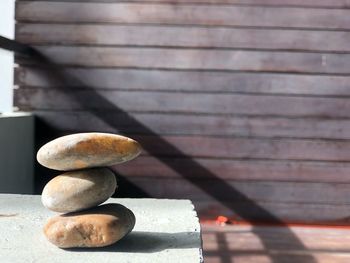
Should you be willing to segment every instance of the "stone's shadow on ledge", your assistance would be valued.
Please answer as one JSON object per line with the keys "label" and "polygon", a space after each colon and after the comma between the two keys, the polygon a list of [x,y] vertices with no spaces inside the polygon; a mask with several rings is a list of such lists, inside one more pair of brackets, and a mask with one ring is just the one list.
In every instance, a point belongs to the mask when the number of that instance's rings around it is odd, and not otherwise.
{"label": "stone's shadow on ledge", "polygon": [[75,248],[65,249],[63,250],[74,252],[108,252],[131,253],[153,253],[169,249],[200,248],[201,246],[200,241],[199,232],[185,232],[173,233],[155,232],[133,231],[123,239],[110,246],[97,248]]}

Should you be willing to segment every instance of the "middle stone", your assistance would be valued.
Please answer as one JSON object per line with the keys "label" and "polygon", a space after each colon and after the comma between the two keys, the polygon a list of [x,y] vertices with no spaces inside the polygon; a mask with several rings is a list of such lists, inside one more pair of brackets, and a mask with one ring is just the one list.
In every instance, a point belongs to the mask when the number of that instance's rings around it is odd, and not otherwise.
{"label": "middle stone", "polygon": [[93,168],[91,169],[80,170],[69,172],[67,172],[57,176],[47,183],[42,194],[42,202],[45,207],[53,211],[65,213],[77,211],[96,206],[102,203],[112,196],[117,187],[115,176],[108,168]]}

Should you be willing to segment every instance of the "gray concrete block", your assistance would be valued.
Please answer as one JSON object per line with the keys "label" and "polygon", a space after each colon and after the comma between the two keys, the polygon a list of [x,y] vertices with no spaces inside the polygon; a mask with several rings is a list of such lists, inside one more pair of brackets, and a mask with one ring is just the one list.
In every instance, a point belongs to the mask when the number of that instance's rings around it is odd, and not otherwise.
{"label": "gray concrete block", "polygon": [[34,192],[34,163],[35,159],[34,152],[34,116],[28,113],[12,113],[10,114],[0,114],[0,193],[26,194],[30,194]]}
{"label": "gray concrete block", "polygon": [[61,262],[68,263],[72,262],[77,263],[81,262],[86,263],[94,262],[103,263],[124,263],[128,262],[153,263],[162,262],[166,263],[177,262],[185,263],[202,262],[201,238],[199,221],[191,201],[187,200],[147,199],[110,199],[105,203],[120,203],[132,210],[136,217],[136,224],[134,230],[125,238],[113,245],[105,248],[81,249],[60,249],[48,242],[43,234],[42,229],[48,218],[57,214],[44,208],[40,201],[40,196],[0,194],[0,263],[42,263],[46,262],[55,263]]}

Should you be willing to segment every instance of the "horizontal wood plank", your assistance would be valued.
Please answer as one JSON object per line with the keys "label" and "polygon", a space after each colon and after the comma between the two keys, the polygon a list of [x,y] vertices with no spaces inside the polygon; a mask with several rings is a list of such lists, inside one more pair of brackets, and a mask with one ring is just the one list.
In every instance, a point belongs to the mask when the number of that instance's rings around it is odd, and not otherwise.
{"label": "horizontal wood plank", "polygon": [[[163,136],[159,137],[151,136],[139,136],[133,135],[132,137],[140,142],[144,149],[151,154],[160,158],[171,157],[187,158],[190,157],[226,159],[254,159],[293,160],[300,160],[333,161],[337,162],[350,160],[350,141],[326,141],[318,140],[284,139],[267,139],[245,138],[225,138],[198,136]],[[194,175],[200,176],[197,172]]]}
{"label": "horizontal wood plank", "polygon": [[[294,225],[292,224],[284,226],[278,225],[268,225],[234,224],[218,225],[211,221],[203,220],[201,225],[204,241],[204,249],[208,252],[213,252],[219,250],[227,253],[231,252],[233,257],[236,251],[238,255],[242,252],[250,253],[259,252],[268,254],[270,249],[278,251],[287,254],[299,251],[301,254],[314,253],[333,253],[338,254],[346,253],[350,257],[350,250],[349,239],[350,231],[349,227],[332,227],[322,226]],[[226,252],[221,246],[226,245]],[[226,238],[215,238],[223,235]],[[284,242],[280,242],[282,237]],[[260,239],[263,239],[263,245]]]}
{"label": "horizontal wood plank", "polygon": [[227,158],[250,159],[269,159],[308,160],[331,161],[350,161],[350,141],[335,141],[288,139],[267,139],[245,138],[227,138],[196,136],[162,136],[163,139],[175,148],[166,147],[166,145],[156,137],[150,136],[139,136],[133,135],[152,155],[161,156],[169,156],[173,157],[178,156],[192,156],[212,158]]}
{"label": "horizontal wood plank", "polygon": [[29,44],[62,45],[114,45],[183,47],[216,48],[232,48],[255,49],[280,50],[321,51],[340,52],[349,52],[350,32],[324,31],[288,30],[266,30],[234,28],[212,28],[190,27],[150,26],[93,25],[84,25],[20,24],[16,24],[16,39],[21,42]]}
{"label": "horizontal wood plank", "polygon": [[[269,181],[290,182],[304,182],[333,183],[349,183],[350,164],[346,163],[319,162],[301,161],[296,162],[290,161],[277,161],[237,160],[195,158],[194,161],[221,180]],[[176,178],[180,179],[183,176],[158,159],[150,156],[141,156],[131,162],[114,166],[113,170],[126,178],[135,177],[156,178]],[[177,166],[190,171],[195,171],[194,165],[186,159],[180,158],[168,158],[167,163],[171,162],[171,167]],[[207,174],[195,175],[203,179],[209,178]]]}
{"label": "horizontal wood plank", "polygon": [[[350,161],[350,140],[294,139],[281,138],[277,139],[241,137],[210,137],[202,135],[190,136],[156,135],[151,129],[143,128],[149,131],[149,135],[140,135],[124,133],[130,136],[140,142],[144,149],[144,154],[148,153],[159,158],[189,158],[196,157],[200,158],[248,160],[248,159],[261,160],[292,160],[315,161],[323,161],[346,162]],[[196,176],[200,176],[202,170],[198,167],[199,170],[192,173]],[[112,120],[117,126],[118,120]],[[189,163],[193,166],[195,164]]]}
{"label": "horizontal wood plank", "polygon": [[294,223],[311,224],[343,225],[349,225],[349,205],[334,205],[312,204],[307,204],[279,203],[275,201],[271,202],[254,202],[253,205],[248,203],[231,203],[230,208],[217,201],[194,201],[195,208],[201,218],[215,219],[220,215],[221,215],[238,220],[246,220],[246,218],[257,221],[257,222],[266,221],[266,217],[260,213],[260,209],[256,209],[256,206],[263,209],[278,218],[283,222],[290,222]]}
{"label": "horizontal wood plank", "polygon": [[153,178],[153,179],[142,177],[129,177],[128,180],[142,189],[152,197],[177,199],[182,198],[188,198],[194,201],[216,201],[226,204],[252,201],[265,202],[311,204],[325,204],[350,205],[349,199],[350,198],[349,184],[321,183],[276,182],[264,181],[266,182],[254,181],[247,182],[243,181],[225,181],[227,188],[232,190],[230,192],[222,191],[222,182],[212,179],[203,179],[196,181],[189,181],[185,178]]}
{"label": "horizontal wood plank", "polygon": [[288,222],[349,224],[350,120],[350,46],[350,1],[346,0],[285,0],[218,0],[197,0],[83,1],[42,1],[16,1],[16,40],[32,45],[54,63],[58,64],[69,78],[70,83],[30,60],[18,56],[19,68],[16,73],[15,105],[21,110],[31,110],[42,120],[59,132],[99,131],[125,134],[139,141],[144,149],[143,154],[132,162],[112,167],[118,175],[155,198],[188,198],[193,200],[200,215],[213,218],[220,215],[246,220],[265,220],[272,217]]}
{"label": "horizontal wood plank", "polygon": [[161,92],[100,90],[94,90],[84,89],[73,91],[66,89],[57,89],[24,88],[15,90],[15,105],[22,110],[89,110],[93,109],[100,110],[135,112],[189,113],[195,114],[224,115],[284,116],[295,117],[316,117],[339,118],[350,118],[350,100],[346,98],[291,97],[281,96],[263,96],[253,95],[209,93],[200,94],[196,93]]}
{"label": "horizontal wood plank", "polygon": [[[136,48],[108,47],[52,46],[36,46],[36,49],[54,63],[59,65],[91,67],[127,67],[156,69],[201,70],[247,71],[283,72],[304,73],[341,74],[350,74],[350,54],[297,53],[289,52],[238,51],[226,50],[177,49],[165,48]],[[19,57],[16,62],[20,64],[33,63],[32,59],[26,59]]]}
{"label": "horizontal wood plank", "polygon": [[115,120],[115,125],[109,124],[105,122],[95,112],[81,111],[34,111],[35,115],[55,129],[68,132],[98,131],[105,132],[135,134],[144,134],[143,126],[148,128],[157,134],[164,135],[194,135],[252,137],[277,138],[287,138],[350,139],[350,120],[346,119],[298,118],[268,117],[255,117],[223,116],[180,114],[152,113],[130,113],[130,115],[108,111],[104,112],[105,117],[111,120]]}
{"label": "horizontal wood plank", "polygon": [[346,263],[350,261],[350,254],[349,237],[350,231],[348,227],[308,226],[303,225],[289,226],[273,226],[237,224],[217,225],[212,222],[204,221],[201,225],[203,244],[204,261],[207,263],[221,263],[223,258],[232,260],[226,262],[245,263],[272,263],[276,262],[280,263],[301,262],[334,263]]}
{"label": "horizontal wood plank", "polygon": [[[185,3],[201,3],[216,4],[247,5],[270,6],[274,6],[278,7],[283,6],[313,7],[338,8],[346,8],[350,6],[350,1],[348,0],[294,0],[128,0],[125,2],[130,2],[145,3],[149,2],[154,3],[170,3],[174,4]],[[36,1],[57,2],[58,0],[17,0],[17,2],[31,2]],[[99,2],[114,3],[120,2],[120,0],[100,0]],[[77,0],[59,0],[61,2],[77,2]],[[78,2],[97,2],[96,0],[81,0]]]}
{"label": "horizontal wood plank", "polygon": [[20,21],[43,22],[53,22],[76,23],[80,22],[99,23],[132,23],[193,25],[238,26],[275,27],[302,28],[350,29],[350,25],[349,20],[350,10],[345,9],[341,10],[337,9],[283,8],[240,6],[188,5],[177,5],[162,3],[157,4],[129,3],[98,3],[66,2],[18,2],[16,9],[16,19]]}
{"label": "horizontal wood plank", "polygon": [[290,74],[256,73],[215,72],[207,71],[180,71],[158,70],[116,69],[104,69],[94,68],[90,69],[74,68],[65,68],[64,73],[73,78],[68,86],[57,79],[52,77],[53,72],[44,68],[26,67],[16,68],[15,74],[15,84],[23,87],[27,86],[47,88],[57,87],[74,88],[88,87],[96,89],[139,90],[185,91],[208,92],[246,93],[267,94],[315,95],[330,96],[350,96],[350,77],[345,76],[294,75]]}

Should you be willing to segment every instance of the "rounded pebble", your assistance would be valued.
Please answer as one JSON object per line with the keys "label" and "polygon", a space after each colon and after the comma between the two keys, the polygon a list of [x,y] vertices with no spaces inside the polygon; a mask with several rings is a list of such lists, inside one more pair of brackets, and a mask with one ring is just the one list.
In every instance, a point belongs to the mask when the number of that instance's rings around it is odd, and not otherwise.
{"label": "rounded pebble", "polygon": [[120,204],[107,204],[89,210],[57,216],[49,219],[47,223],[44,227],[44,233],[48,240],[55,245],[62,248],[85,247],[101,247],[110,245],[118,241],[130,232],[133,228],[135,224],[135,217],[131,210]]}
{"label": "rounded pebble", "polygon": [[141,150],[139,143],[134,140],[127,137],[113,134],[103,133],[79,133],[61,137],[49,142],[40,148],[37,154],[37,159],[40,164],[48,168],[63,171],[67,171],[93,167],[110,166],[128,161],[136,157],[140,154]]}
{"label": "rounded pebble", "polygon": [[117,187],[117,184],[115,176],[108,168],[92,168],[88,169],[68,172],[57,176],[47,183],[43,190],[41,199],[44,206],[53,211],[66,213],[86,209],[98,205],[107,200],[115,191]]}

